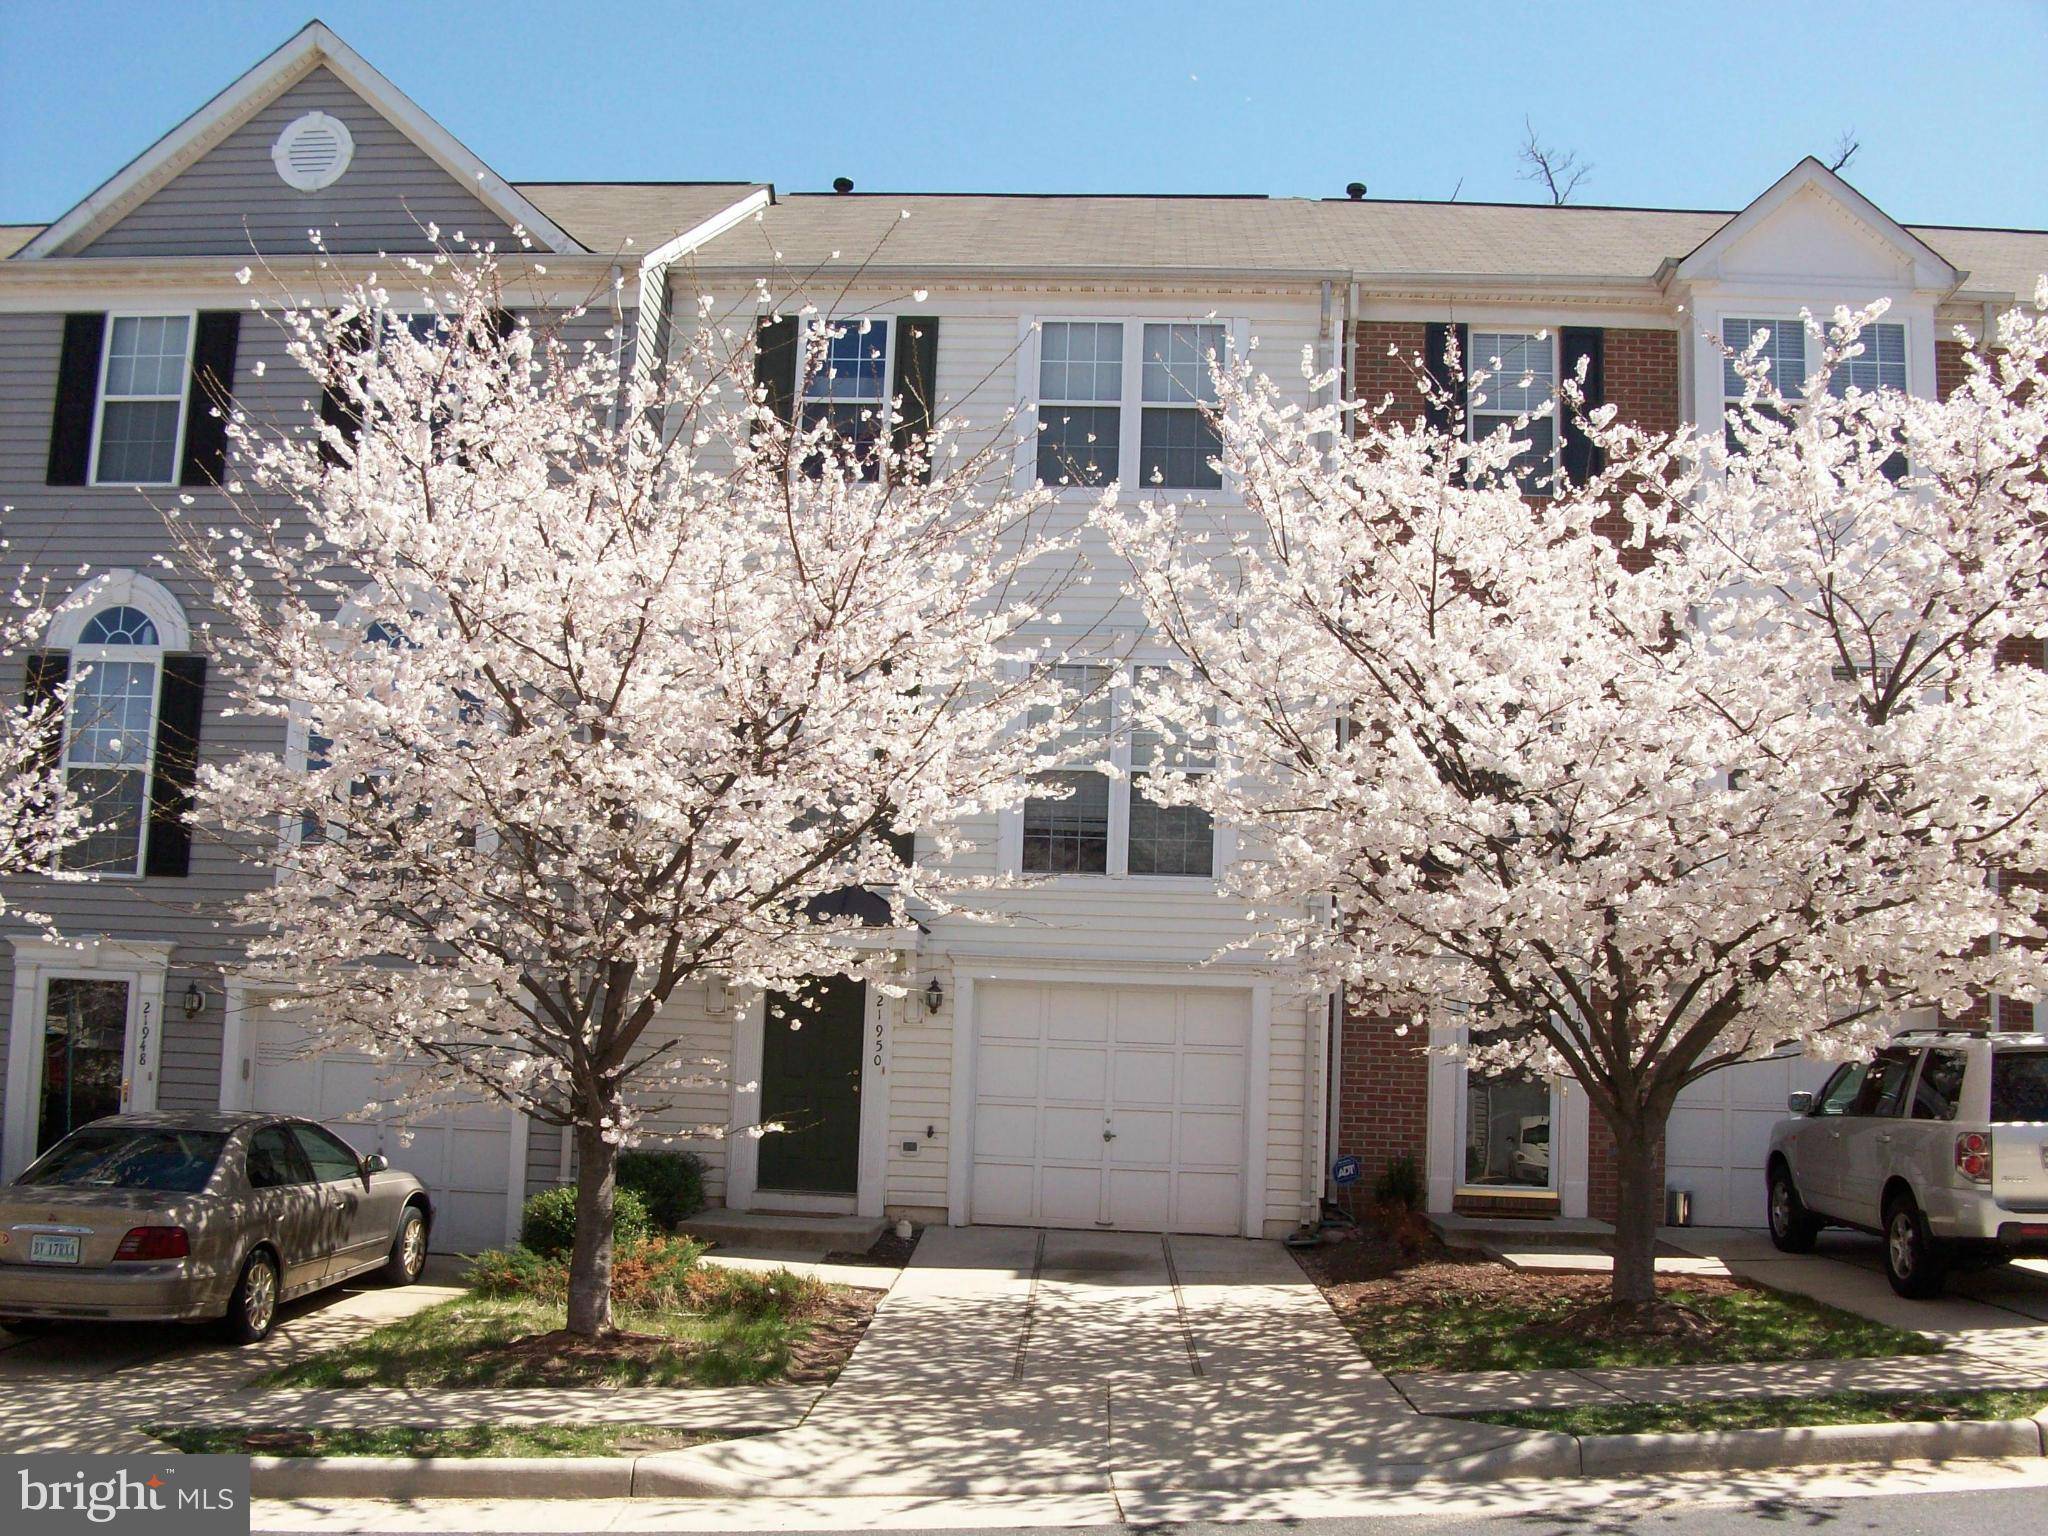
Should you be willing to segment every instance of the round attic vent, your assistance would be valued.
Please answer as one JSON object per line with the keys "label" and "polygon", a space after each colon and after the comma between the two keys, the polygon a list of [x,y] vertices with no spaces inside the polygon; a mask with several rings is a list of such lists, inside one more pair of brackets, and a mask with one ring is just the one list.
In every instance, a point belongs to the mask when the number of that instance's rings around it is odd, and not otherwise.
{"label": "round attic vent", "polygon": [[324,113],[310,111],[285,126],[272,147],[272,159],[282,180],[299,192],[318,191],[336,182],[350,164],[354,147],[352,136],[344,123]]}

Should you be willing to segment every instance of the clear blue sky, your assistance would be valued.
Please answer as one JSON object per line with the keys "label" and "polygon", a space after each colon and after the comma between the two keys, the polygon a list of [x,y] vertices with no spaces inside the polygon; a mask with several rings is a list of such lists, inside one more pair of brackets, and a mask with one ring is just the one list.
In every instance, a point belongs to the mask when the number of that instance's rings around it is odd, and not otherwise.
{"label": "clear blue sky", "polygon": [[1354,178],[1381,196],[1515,201],[1538,196],[1515,172],[1525,113],[1543,138],[1594,163],[1579,202],[1737,208],[1809,151],[1825,154],[1845,128],[1862,140],[1849,179],[1905,222],[2048,226],[2048,0],[1606,4],[1325,3],[1071,3],[726,3],[319,0],[314,4],[0,0],[0,222],[53,218],[316,13],[508,179],[764,179],[786,189],[822,189],[842,173],[867,190],[1132,191],[1337,195]]}

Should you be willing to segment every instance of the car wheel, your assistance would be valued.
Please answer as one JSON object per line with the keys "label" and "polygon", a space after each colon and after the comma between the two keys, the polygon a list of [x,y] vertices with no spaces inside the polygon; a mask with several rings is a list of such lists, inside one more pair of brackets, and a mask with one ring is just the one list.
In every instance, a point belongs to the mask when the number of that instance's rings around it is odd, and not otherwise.
{"label": "car wheel", "polygon": [[390,1285],[399,1286],[412,1284],[418,1279],[425,1265],[427,1250],[427,1227],[424,1215],[417,1205],[409,1205],[403,1211],[382,1276]]}
{"label": "car wheel", "polygon": [[0,1329],[21,1338],[34,1338],[44,1336],[56,1330],[60,1325],[56,1320],[28,1318],[0,1318]]}
{"label": "car wheel", "polygon": [[1773,1165],[1768,1182],[1768,1209],[1770,1233],[1775,1247],[1787,1253],[1808,1253],[1814,1248],[1821,1223],[1805,1209],[1786,1165]]}
{"label": "car wheel", "polygon": [[259,1342],[267,1336],[274,1325],[279,1293],[279,1273],[275,1261],[266,1253],[258,1250],[246,1260],[231,1297],[224,1321],[226,1332],[233,1342],[244,1345]]}
{"label": "car wheel", "polygon": [[1947,1258],[1928,1231],[1925,1220],[1910,1196],[1900,1195],[1887,1207],[1885,1223],[1885,1257],[1887,1277],[1896,1294],[1911,1299],[1928,1299],[1940,1294],[1946,1280]]}

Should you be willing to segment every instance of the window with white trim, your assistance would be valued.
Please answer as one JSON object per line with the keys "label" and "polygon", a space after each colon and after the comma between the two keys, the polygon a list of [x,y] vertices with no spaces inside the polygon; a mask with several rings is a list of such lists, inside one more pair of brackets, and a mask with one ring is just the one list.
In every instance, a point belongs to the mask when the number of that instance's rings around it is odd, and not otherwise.
{"label": "window with white trim", "polygon": [[100,484],[172,484],[177,478],[190,369],[191,317],[186,315],[112,315],[109,322],[101,374],[94,482]]}
{"label": "window with white trim", "polygon": [[66,869],[112,875],[138,875],[141,869],[161,676],[162,643],[155,623],[137,607],[116,605],[100,609],[87,620],[70,655],[72,693],[65,723],[63,758],[67,787],[84,809],[94,830],[65,851],[62,861]]}
{"label": "window with white trim", "polygon": [[803,353],[809,371],[803,382],[801,425],[808,429],[827,422],[838,437],[856,449],[862,457],[862,478],[874,481],[880,474],[879,446],[887,423],[894,325],[886,318],[863,316],[825,322],[828,332],[815,367],[809,367],[810,351]]}
{"label": "window with white trim", "polygon": [[1830,392],[1839,397],[1853,389],[1865,393],[1888,389],[1904,393],[1908,388],[1905,325],[1894,322],[1874,322],[1863,326],[1858,338],[1862,351],[1860,355],[1843,360],[1830,376]]}
{"label": "window with white trim", "polygon": [[1115,481],[1149,490],[1220,490],[1224,481],[1215,463],[1222,446],[1208,415],[1219,399],[1212,363],[1224,360],[1232,328],[1224,322],[1077,319],[1043,320],[1038,326],[1036,390],[1037,430],[1032,467],[1036,480],[1048,486],[1091,487]]}
{"label": "window with white trim", "polygon": [[1768,364],[1769,383],[1789,400],[1796,397],[1804,385],[1807,371],[1805,326],[1799,319],[1731,318],[1722,323],[1722,339],[1733,354],[1724,357],[1724,437],[1729,453],[1743,452],[1737,429],[1746,382],[1736,368],[1736,356],[1744,352],[1766,331],[1758,350],[1758,359]]}
{"label": "window with white trim", "polygon": [[1523,445],[1510,463],[1510,472],[1524,494],[1549,495],[1556,481],[1558,445],[1555,398],[1557,379],[1555,332],[1471,331],[1467,368],[1489,375],[1469,392],[1467,428],[1471,441],[1480,442],[1504,426]]}
{"label": "window with white trim", "polygon": [[[1050,765],[1033,776],[1035,783],[1062,789],[1063,795],[1029,796],[1022,807],[1018,866],[1024,874],[1213,879],[1218,865],[1218,837],[1211,813],[1195,807],[1165,805],[1143,793],[1146,776],[1162,771],[1205,772],[1214,767],[1213,743],[1166,740],[1132,720],[1131,675],[1141,687],[1163,667],[1142,665],[1127,673],[1101,664],[1066,664],[1053,669],[1069,696],[1060,717],[1065,728],[1044,751]],[[1033,714],[1033,725],[1043,726],[1055,718],[1048,706]]]}

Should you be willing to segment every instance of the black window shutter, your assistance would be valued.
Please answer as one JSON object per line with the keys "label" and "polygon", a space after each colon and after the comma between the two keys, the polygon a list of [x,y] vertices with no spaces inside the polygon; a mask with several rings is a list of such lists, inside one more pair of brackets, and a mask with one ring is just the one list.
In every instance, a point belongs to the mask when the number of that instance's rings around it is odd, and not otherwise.
{"label": "black window shutter", "polygon": [[[900,416],[892,435],[892,446],[900,454],[915,440],[929,436],[935,418],[937,357],[939,324],[938,317],[902,316],[895,321],[898,327],[892,394],[899,402]],[[928,463],[919,479],[927,483],[931,477]]]}
{"label": "black window shutter", "polygon": [[241,315],[238,311],[201,311],[197,319],[186,419],[184,458],[180,476],[181,486],[216,486],[224,479],[227,444],[227,413],[231,407]]}
{"label": "black window shutter", "polygon": [[[1462,325],[1431,323],[1425,327],[1425,366],[1428,376],[1444,397],[1440,402],[1431,402],[1425,405],[1426,421],[1432,429],[1448,434],[1461,430],[1465,388],[1462,374],[1470,369],[1469,329]],[[1460,377],[1453,379],[1450,354],[1455,339]],[[1462,465],[1454,467],[1454,477],[1462,481]]]}
{"label": "black window shutter", "polygon": [[501,340],[509,336],[517,329],[518,319],[515,311],[501,307],[494,307],[490,312],[490,320],[495,336]]}
{"label": "black window shutter", "polygon": [[153,763],[144,875],[185,877],[190,871],[191,832],[187,819],[193,807],[207,660],[199,655],[182,654],[165,656]]}
{"label": "black window shutter", "polygon": [[755,370],[755,383],[765,394],[767,403],[778,419],[786,423],[793,422],[798,352],[798,322],[793,315],[761,321],[757,328]]}
{"label": "black window shutter", "polygon": [[[353,444],[359,436],[361,428],[360,417],[350,396],[329,382],[323,383],[319,414],[322,423],[336,428],[346,442]],[[329,334],[328,344],[333,363],[339,363],[341,356],[359,353],[367,347],[368,323],[359,317],[347,322]],[[320,450],[323,462],[331,466],[342,462],[340,454],[323,437]]]}
{"label": "black window shutter", "polygon": [[[1575,375],[1581,357],[1586,363],[1583,391],[1583,409],[1588,412],[1604,403],[1604,331],[1597,327],[1564,327],[1560,334],[1563,377]],[[1584,483],[1602,468],[1602,456],[1596,444],[1587,436],[1579,422],[1567,414],[1563,424],[1561,444],[1561,464],[1564,475],[1573,483]]]}
{"label": "black window shutter", "polygon": [[84,485],[88,478],[94,415],[106,321],[104,313],[68,313],[65,318],[45,482],[50,485]]}

